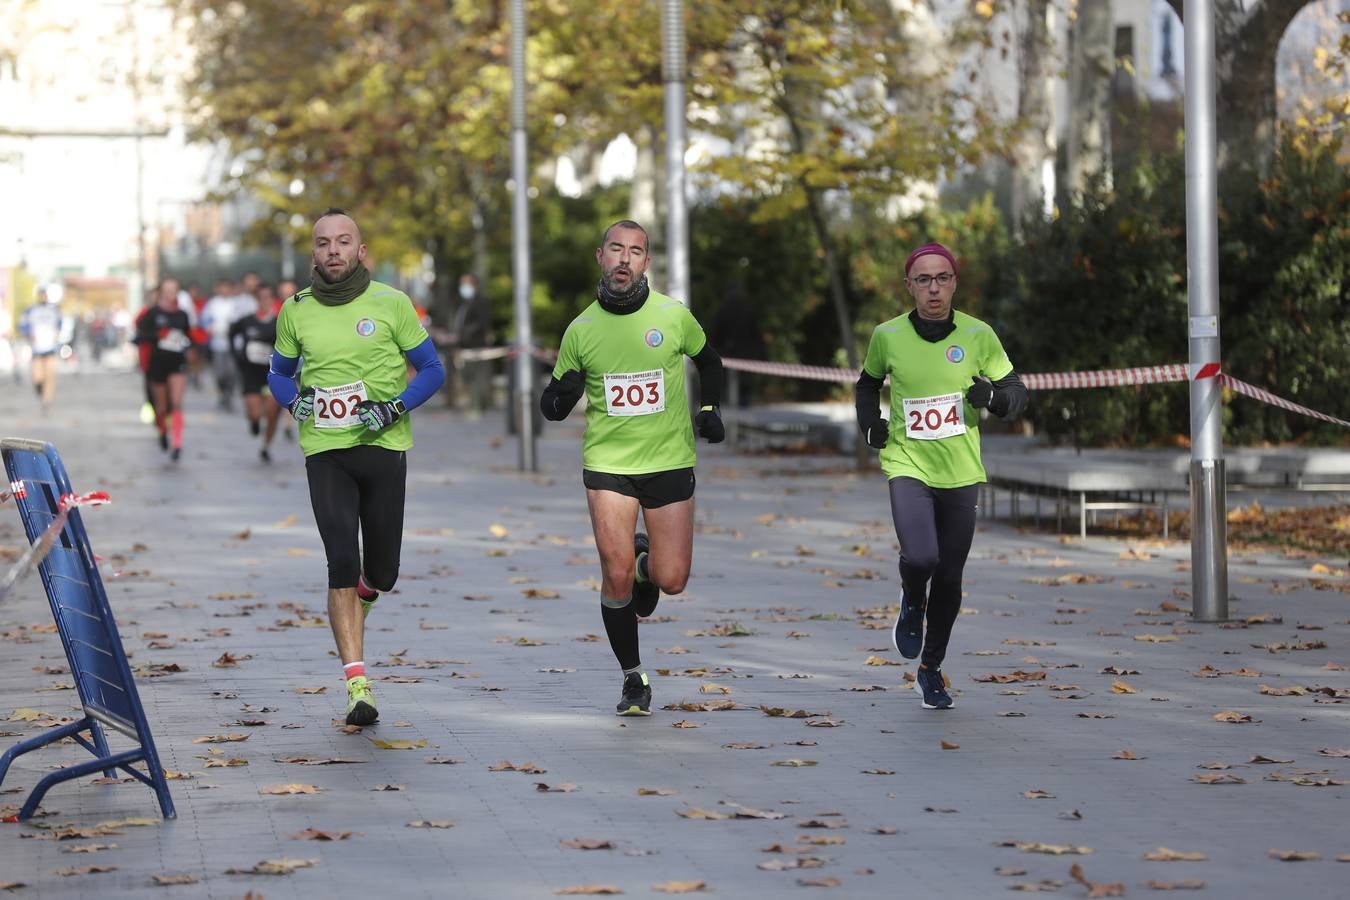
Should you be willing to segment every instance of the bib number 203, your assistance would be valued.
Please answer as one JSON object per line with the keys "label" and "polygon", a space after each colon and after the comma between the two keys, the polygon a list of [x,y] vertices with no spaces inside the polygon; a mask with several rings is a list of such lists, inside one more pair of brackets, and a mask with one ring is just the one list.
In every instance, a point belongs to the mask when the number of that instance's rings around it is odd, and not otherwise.
{"label": "bib number 203", "polygon": [[604,384],[607,415],[612,416],[639,416],[663,412],[665,395],[664,372],[659,370],[634,373],[613,373],[604,375]]}

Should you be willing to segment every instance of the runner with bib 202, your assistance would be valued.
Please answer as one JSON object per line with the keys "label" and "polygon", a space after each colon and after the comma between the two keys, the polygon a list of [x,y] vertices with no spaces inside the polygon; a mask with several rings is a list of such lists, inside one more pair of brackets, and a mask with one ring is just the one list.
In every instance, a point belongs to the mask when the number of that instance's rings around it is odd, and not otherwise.
{"label": "runner with bib 202", "polygon": [[[560,422],[585,394],[587,400],[583,458],[583,481],[602,570],[601,611],[609,642],[625,677],[617,715],[650,715],[651,689],[640,661],[637,618],[651,616],[662,592],[675,595],[684,589],[691,569],[696,456],[693,429],[712,444],[726,436],[719,412],[723,375],[721,359],[709,345],[703,329],[682,302],[650,290],[645,273],[649,265],[647,233],[638,223],[625,220],[609,226],[595,255],[602,271],[596,300],[567,326],[552,377],[540,400],[544,417]],[[685,396],[684,356],[691,357],[699,373],[700,407],[691,427]],[[635,532],[640,508],[646,532]]]}
{"label": "runner with bib 202", "polygon": [[[314,225],[312,284],[285,302],[278,318],[268,380],[272,395],[299,423],[299,442],[305,457],[312,508],[328,562],[327,610],[347,683],[347,725],[371,726],[379,716],[364,667],[364,622],[380,592],[392,590],[399,570],[406,483],[406,451],[413,445],[409,412],[434,395],[445,379],[442,363],[407,294],[372,279],[365,263],[368,251],[356,222],[336,207],[320,216]],[[409,362],[417,370],[410,382],[406,376]]]}
{"label": "runner with bib 202", "polygon": [[[916,303],[913,311],[883,323],[874,330],[855,390],[857,420],[868,445],[880,450],[881,467],[888,480],[892,515],[900,547],[901,603],[892,636],[895,648],[906,658],[922,657],[915,684],[925,709],[947,709],[953,705],[941,669],[962,598],[962,573],[975,530],[979,485],[987,480],[980,453],[979,418],[981,408],[1008,421],[1022,414],[1028,394],[993,330],[984,322],[951,308],[958,277],[956,260],[944,245],[930,242],[914,250],[905,262],[905,286]],[[890,377],[890,422],[880,415],[880,392],[885,378]]]}

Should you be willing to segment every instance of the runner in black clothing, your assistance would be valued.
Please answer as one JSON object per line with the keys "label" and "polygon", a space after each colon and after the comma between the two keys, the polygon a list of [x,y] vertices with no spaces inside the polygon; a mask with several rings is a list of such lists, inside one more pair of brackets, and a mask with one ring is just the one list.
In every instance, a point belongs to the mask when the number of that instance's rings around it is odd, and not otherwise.
{"label": "runner in black clothing", "polygon": [[186,386],[189,355],[192,351],[191,324],[188,314],[178,304],[179,283],[176,279],[168,278],[161,282],[156,305],[140,319],[135,343],[151,348],[147,374],[150,385],[161,449],[171,452],[171,459],[176,462],[181,456],[184,426],[182,403]]}
{"label": "runner in black clothing", "polygon": [[[276,322],[274,296],[271,291],[260,288],[257,295],[257,307],[254,313],[235,322],[229,330],[229,345],[239,370],[246,415],[252,435],[264,434],[259,456],[263,462],[271,462],[270,446],[277,430],[280,408],[271,395],[267,383],[270,360],[276,338]],[[261,421],[266,418],[265,432]]]}

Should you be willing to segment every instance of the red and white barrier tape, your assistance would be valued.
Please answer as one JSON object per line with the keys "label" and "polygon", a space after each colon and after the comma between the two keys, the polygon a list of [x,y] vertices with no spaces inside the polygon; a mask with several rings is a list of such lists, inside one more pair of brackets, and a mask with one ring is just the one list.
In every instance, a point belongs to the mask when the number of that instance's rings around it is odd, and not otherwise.
{"label": "red and white barrier tape", "polygon": [[[99,506],[112,502],[110,497],[105,491],[94,491],[82,495],[68,494],[61,496],[58,501],[58,512],[49,525],[39,537],[19,558],[0,581],[0,604],[4,601],[17,583],[27,576],[31,570],[43,561],[52,550],[56,537],[65,526],[71,509],[81,506]],[[21,481],[11,483],[11,489],[0,493],[0,504],[13,497],[23,498],[26,494],[26,489]]]}
{"label": "red and white barrier tape", "polygon": [[[1061,373],[1033,373],[1019,376],[1029,390],[1074,389],[1192,381],[1192,368],[1181,363],[1148,367]],[[723,358],[724,368],[754,373],[851,384],[860,376],[858,370],[729,358]],[[1349,428],[1350,422],[1303,406],[1224,374],[1218,363],[1210,362],[1194,366],[1194,380],[1217,378],[1223,386],[1236,392],[1276,407]]]}

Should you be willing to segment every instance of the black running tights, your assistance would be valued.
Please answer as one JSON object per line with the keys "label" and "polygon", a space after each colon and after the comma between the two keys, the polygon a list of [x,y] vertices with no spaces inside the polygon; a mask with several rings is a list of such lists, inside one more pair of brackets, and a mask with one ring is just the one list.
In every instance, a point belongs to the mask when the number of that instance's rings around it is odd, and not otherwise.
{"label": "black running tights", "polygon": [[359,446],[321,452],[306,457],[306,467],[313,510],[327,558],[330,589],[354,588],[362,571],[361,549],[364,548],[364,572],[367,584],[379,591],[392,590],[398,575],[403,525],[406,473],[406,453],[372,445]]}
{"label": "black running tights", "polygon": [[933,488],[914,478],[898,477],[890,480],[889,487],[893,520],[901,547],[899,570],[907,602],[912,606],[926,607],[926,626],[921,662],[929,668],[938,668],[945,657],[950,634],[961,607],[963,569],[972,543],[976,521],[978,485],[947,489]]}

